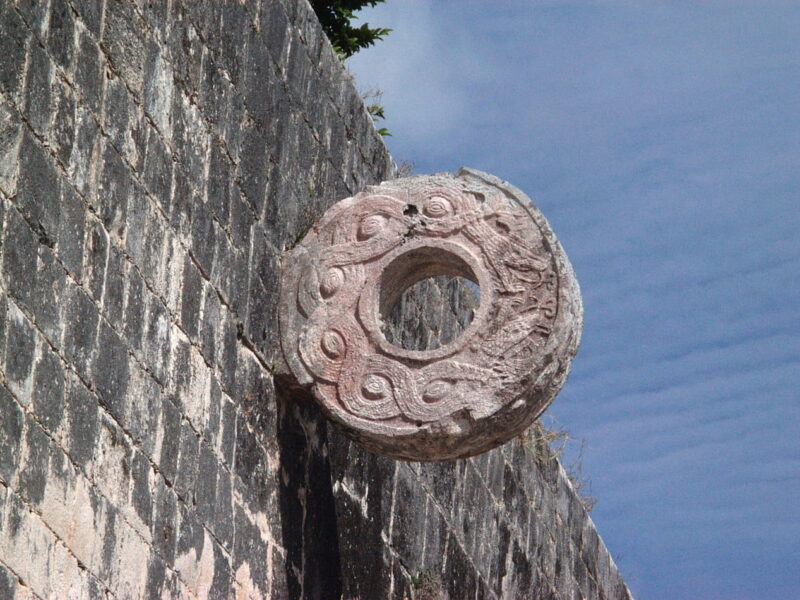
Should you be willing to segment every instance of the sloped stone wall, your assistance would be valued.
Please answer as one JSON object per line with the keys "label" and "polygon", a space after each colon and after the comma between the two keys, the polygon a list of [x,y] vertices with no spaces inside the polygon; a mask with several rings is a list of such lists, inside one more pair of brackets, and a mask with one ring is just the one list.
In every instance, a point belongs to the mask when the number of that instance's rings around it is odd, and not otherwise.
{"label": "sloped stone wall", "polygon": [[52,0],[0,0],[0,598],[274,597],[422,597],[437,580],[451,597],[537,597],[539,580],[551,597],[624,598],[627,592],[556,463],[536,466],[517,444],[473,460],[432,466],[398,463],[366,454],[328,427],[304,394],[272,376],[278,350],[275,310],[280,255],[335,201],[394,174],[394,165],[306,1]]}

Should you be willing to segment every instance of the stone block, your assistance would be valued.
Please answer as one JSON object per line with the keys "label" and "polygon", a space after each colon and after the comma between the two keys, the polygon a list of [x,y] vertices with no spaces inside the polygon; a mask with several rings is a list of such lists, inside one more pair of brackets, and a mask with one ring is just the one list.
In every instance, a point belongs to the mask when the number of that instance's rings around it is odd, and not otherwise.
{"label": "stone block", "polygon": [[256,596],[266,596],[269,588],[269,579],[270,573],[267,568],[267,561],[257,557],[268,556],[269,548],[262,537],[258,527],[246,514],[242,507],[237,507],[235,514],[235,536],[233,558],[233,565],[237,573],[243,571],[249,574],[250,583],[254,588],[251,593]]}
{"label": "stone block", "polygon": [[177,471],[174,486],[175,490],[184,502],[193,503],[198,468],[199,448],[199,440],[197,435],[191,428],[186,421],[182,421],[180,435],[180,448]]}
{"label": "stone block", "polygon": [[219,468],[218,472],[215,509],[212,517],[211,528],[226,549],[230,552],[233,548],[234,525],[233,518],[233,503],[231,474],[225,469]]}
{"label": "stone block", "polygon": [[216,450],[218,447],[218,440],[220,433],[220,417],[222,398],[222,392],[217,379],[211,374],[208,397],[205,403],[205,421],[202,433],[203,440],[212,448]]}
{"label": "stone block", "polygon": [[255,219],[251,208],[242,195],[238,187],[233,185],[230,200],[230,234],[233,245],[238,249],[248,251],[253,231],[260,231],[254,228]]}
{"label": "stone block", "polygon": [[38,239],[21,215],[14,209],[6,210],[6,222],[4,234],[2,271],[5,285],[11,296],[15,298],[24,306],[31,306],[36,279],[37,267]]}
{"label": "stone block", "polygon": [[98,2],[91,2],[87,3],[79,3],[72,5],[78,14],[80,19],[95,39],[100,39],[102,19],[103,4]]}
{"label": "stone block", "polygon": [[265,452],[259,445],[255,435],[247,426],[244,418],[240,414],[237,419],[234,471],[246,488],[246,493],[253,498],[258,498],[259,492],[263,492],[267,476]]}
{"label": "stone block", "polygon": [[91,380],[100,398],[101,404],[118,422],[125,422],[125,399],[129,378],[129,358],[127,348],[116,332],[106,322],[100,321],[97,344],[98,348],[91,369],[92,376]]}
{"label": "stone block", "polygon": [[65,374],[60,358],[44,343],[35,366],[32,396],[32,409],[37,418],[44,428],[52,435],[58,431],[64,415],[64,400]]}
{"label": "stone block", "polygon": [[5,371],[6,383],[22,405],[26,407],[30,405],[33,377],[33,366],[37,340],[33,326],[16,306],[9,305],[5,359]]}
{"label": "stone block", "polygon": [[77,52],[76,65],[79,67],[75,69],[73,79],[75,87],[88,108],[99,117],[101,111],[103,71],[100,50],[96,42],[89,33],[82,29],[77,32]]}
{"label": "stone block", "polygon": [[84,283],[93,299],[99,304],[102,300],[103,289],[105,282],[105,274],[108,261],[109,241],[107,233],[101,222],[91,219],[86,222],[87,233],[85,241],[83,270],[84,274]]}
{"label": "stone block", "polygon": [[58,347],[60,340],[63,322],[61,318],[61,312],[64,296],[64,291],[68,283],[66,273],[50,248],[44,245],[39,245],[38,270],[35,283],[33,296],[29,307],[33,313],[34,320],[37,326],[52,344]]}
{"label": "stone block", "polygon": [[102,306],[103,313],[107,320],[111,323],[117,324],[122,322],[124,311],[125,291],[124,289],[125,285],[124,274],[126,266],[124,257],[116,245],[110,244],[108,251],[108,260],[105,273],[105,285],[103,293]]}
{"label": "stone block", "polygon": [[65,412],[68,425],[67,446],[70,457],[77,465],[85,470],[89,467],[98,433],[99,419],[97,400],[80,380],[72,376],[68,383],[65,398]]}
{"label": "stone block", "polygon": [[153,506],[151,476],[151,466],[148,460],[144,454],[135,450],[132,455],[131,468],[132,489],[131,492],[131,503],[136,513],[142,521],[149,531],[152,526]]}
{"label": "stone block", "polygon": [[10,197],[15,195],[18,170],[19,151],[22,137],[21,122],[15,109],[5,98],[0,98],[0,190]]}
{"label": "stone block", "polygon": [[180,520],[177,538],[175,561],[176,568],[179,572],[183,571],[182,567],[185,565],[187,573],[182,573],[191,587],[195,587],[198,563],[203,554],[205,542],[205,533],[201,523],[183,506],[179,508]]}
{"label": "stone block", "polygon": [[170,8],[170,17],[171,27],[166,41],[170,62],[174,67],[178,81],[188,93],[193,94],[199,90],[199,83],[202,77],[202,67],[203,45],[195,29],[190,24],[185,5],[178,3],[173,3]]}
{"label": "stone block", "polygon": [[[20,448],[23,430],[24,416],[22,411],[5,386],[0,385],[0,414],[4,417],[0,421],[0,456],[0,478],[7,486],[11,484],[19,466]],[[5,496],[5,491],[0,488],[0,497]],[[0,522],[2,522],[2,511],[0,511]]]}
{"label": "stone block", "polygon": [[97,307],[86,293],[77,286],[67,286],[64,303],[64,334],[62,342],[62,347],[66,358],[74,366],[81,377],[88,381],[90,377],[89,367],[94,355],[97,339],[97,331],[99,319],[99,312]]}
{"label": "stone block", "polygon": [[231,209],[230,200],[233,186],[233,167],[220,141],[216,137],[210,147],[209,166],[209,178],[206,190],[208,202],[212,213],[223,228],[228,227]]}
{"label": "stone block", "polygon": [[177,498],[171,488],[157,478],[154,491],[152,535],[153,546],[157,554],[170,566],[174,565],[178,527],[179,529]]}
{"label": "stone block", "polygon": [[124,332],[129,347],[135,350],[141,350],[143,346],[143,339],[145,316],[145,299],[147,293],[143,279],[136,268],[127,264],[125,280],[126,284],[125,291]]}
{"label": "stone block", "polygon": [[130,364],[130,379],[126,390],[125,407],[125,420],[123,424],[136,446],[140,448],[147,456],[153,457],[157,456],[160,446],[161,425],[160,421],[163,390],[148,372],[143,369],[134,360]]}
{"label": "stone block", "polygon": [[235,405],[225,396],[221,402],[221,430],[219,438],[219,452],[229,467],[233,467],[233,458],[236,439],[236,420],[237,418]]}
{"label": "stone block", "polygon": [[133,5],[123,0],[109,0],[105,5],[105,16],[102,37],[103,45],[113,68],[125,81],[137,98],[142,98],[144,86],[144,72],[147,27]]}
{"label": "stone block", "polygon": [[26,131],[23,135],[20,157],[21,162],[17,193],[15,203],[36,234],[40,243],[52,248],[55,242],[59,215],[60,181],[55,165],[41,144],[30,134]]}
{"label": "stone block", "polygon": [[[117,511],[124,512],[130,505],[131,469],[133,449],[129,440],[120,426],[116,423],[112,417],[101,411],[100,415],[97,441],[94,451],[92,463],[92,478],[99,491],[111,504]],[[110,543],[115,544],[113,538]]]}
{"label": "stone block", "polygon": [[4,566],[0,564],[0,597],[10,599],[8,600],[13,600],[19,597],[19,581],[15,575],[10,570]]}
{"label": "stone block", "polygon": [[170,213],[171,190],[173,162],[171,151],[164,143],[156,130],[150,127],[148,134],[146,153],[144,160],[144,174],[143,178],[144,184],[148,191],[158,202],[165,215]]}
{"label": "stone block", "polygon": [[200,307],[202,300],[203,279],[201,274],[189,256],[185,256],[183,270],[181,292],[181,303],[180,320],[182,328],[190,339],[194,340],[198,340],[199,327]]}
{"label": "stone block", "polygon": [[164,136],[169,136],[172,129],[172,112],[174,88],[172,67],[165,56],[165,49],[156,43],[150,42],[147,46],[147,56],[144,98],[144,107],[145,111],[155,124],[160,134]]}
{"label": "stone block", "polygon": [[163,560],[158,555],[151,555],[148,563],[145,587],[145,597],[150,598],[157,598],[168,597],[168,589],[166,589],[167,581],[167,575],[166,566]]}
{"label": "stone block", "polygon": [[172,114],[172,146],[176,154],[179,165],[185,172],[195,190],[202,196],[204,191],[206,174],[205,163],[210,142],[210,137],[207,127],[197,106],[191,102],[190,98],[181,93],[175,93],[173,97]]}
{"label": "stone block", "polygon": [[24,107],[23,112],[28,122],[38,137],[44,138],[47,134],[53,114],[53,88],[52,84],[55,73],[54,65],[44,49],[38,44],[33,43],[29,47],[29,62],[27,72]]}
{"label": "stone block", "polygon": [[216,362],[220,376],[220,384],[227,390],[232,390],[233,388],[237,372],[239,344],[238,339],[239,324],[229,312],[225,311],[224,316],[220,322],[219,327],[218,350],[216,356]]}
{"label": "stone block", "polygon": [[167,374],[170,356],[171,338],[171,324],[170,317],[164,305],[159,298],[151,294],[147,294],[147,315],[144,325],[144,338],[143,342],[144,362],[155,378],[162,386],[167,380]]}
{"label": "stone block", "polygon": [[134,185],[129,171],[123,160],[113,146],[106,144],[102,154],[102,169],[99,180],[96,198],[93,200],[96,204],[97,213],[108,232],[117,238],[123,240],[127,225],[127,200],[134,192]]}
{"label": "stone block", "polygon": [[48,471],[49,447],[50,441],[46,434],[38,424],[30,416],[26,416],[25,421],[24,447],[20,467],[18,489],[20,494],[25,501],[35,506],[43,501]]}
{"label": "stone block", "polygon": [[59,220],[56,237],[56,251],[61,262],[74,279],[81,282],[82,276],[82,270],[85,224],[85,206],[80,198],[71,187],[64,185],[61,190]]}
{"label": "stone block", "polygon": [[160,431],[159,436],[161,441],[158,456],[154,457],[161,472],[170,485],[176,480],[179,453],[181,446],[181,418],[179,410],[170,399],[166,398],[161,402],[161,416],[159,420]]}
{"label": "stone block", "polygon": [[95,157],[99,155],[100,149],[100,138],[99,127],[94,115],[85,107],[79,103],[76,112],[76,128],[73,146],[68,165],[68,172],[72,182],[78,192],[85,196],[91,195],[95,183],[94,172]]}
{"label": "stone block", "polygon": [[215,237],[217,232],[214,223],[209,204],[199,199],[195,198],[193,208],[191,234],[191,251],[192,255],[206,277],[210,277],[212,271],[216,242]]}
{"label": "stone block", "polygon": [[30,34],[25,24],[15,10],[14,5],[5,2],[0,9],[0,51],[4,59],[0,62],[0,89],[12,99],[17,100],[19,91],[22,85],[23,80],[26,52],[29,44]]}
{"label": "stone block", "polygon": [[47,48],[59,67],[68,72],[71,70],[74,46],[75,26],[75,20],[71,9],[68,0],[52,0],[50,7],[49,24],[47,28]]}
{"label": "stone block", "polygon": [[194,495],[197,517],[210,528],[213,524],[216,507],[216,495],[218,468],[216,458],[211,449],[207,444],[200,442],[199,447],[198,469]]}
{"label": "stone block", "polygon": [[[215,324],[220,322],[222,311],[222,306],[216,291],[210,284],[203,284],[203,299],[202,310],[203,318],[200,324],[200,344],[201,352],[208,362],[214,364],[216,363],[216,354],[218,350],[218,332]],[[229,393],[231,389],[225,388]]]}

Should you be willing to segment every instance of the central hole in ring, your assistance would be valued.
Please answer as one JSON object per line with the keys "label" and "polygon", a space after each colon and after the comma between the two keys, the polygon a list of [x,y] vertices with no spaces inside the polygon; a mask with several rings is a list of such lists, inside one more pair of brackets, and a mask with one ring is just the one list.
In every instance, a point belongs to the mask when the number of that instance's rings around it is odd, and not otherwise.
{"label": "central hole in ring", "polygon": [[395,258],[381,274],[379,304],[382,332],[388,342],[403,349],[422,351],[435,349],[454,341],[471,323],[480,303],[480,291],[474,272],[466,262],[456,255],[438,248],[417,248]]}

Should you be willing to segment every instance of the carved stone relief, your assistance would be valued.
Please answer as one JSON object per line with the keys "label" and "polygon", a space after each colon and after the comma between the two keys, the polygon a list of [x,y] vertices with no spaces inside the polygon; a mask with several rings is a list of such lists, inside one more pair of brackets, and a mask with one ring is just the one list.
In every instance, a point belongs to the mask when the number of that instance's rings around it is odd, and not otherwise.
{"label": "carved stone relief", "polygon": [[[523,431],[552,401],[563,384],[581,337],[582,302],[573,270],[544,217],[521,191],[490,175],[466,168],[455,174],[410,177],[386,182],[335,204],[282,260],[280,321],[282,349],[287,365],[299,384],[310,387],[322,410],[365,447],[379,453],[410,460],[441,460],[473,455],[493,448]],[[468,328],[452,342],[430,350],[409,350],[390,343],[382,332],[382,315],[387,315],[403,291],[423,279],[438,275],[457,275],[473,282],[479,287],[479,306]]]}

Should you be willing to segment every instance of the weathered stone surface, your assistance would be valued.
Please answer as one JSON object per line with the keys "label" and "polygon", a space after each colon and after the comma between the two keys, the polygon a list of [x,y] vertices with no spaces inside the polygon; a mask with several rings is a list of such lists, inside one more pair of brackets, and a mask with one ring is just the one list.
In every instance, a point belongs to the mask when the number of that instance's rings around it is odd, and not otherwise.
{"label": "weathered stone surface", "polygon": [[[299,384],[311,386],[324,411],[369,450],[411,460],[441,460],[474,455],[502,444],[525,429],[550,404],[562,386],[579,343],[582,324],[582,303],[573,270],[544,217],[522,192],[492,176],[464,168],[455,175],[418,176],[390,181],[347,199],[330,208],[296,247],[283,256],[280,315],[282,351]],[[403,292],[420,280],[439,275],[463,276],[480,288],[480,303],[472,322],[458,338],[438,348],[419,350],[402,348],[386,340],[384,320]]]}

